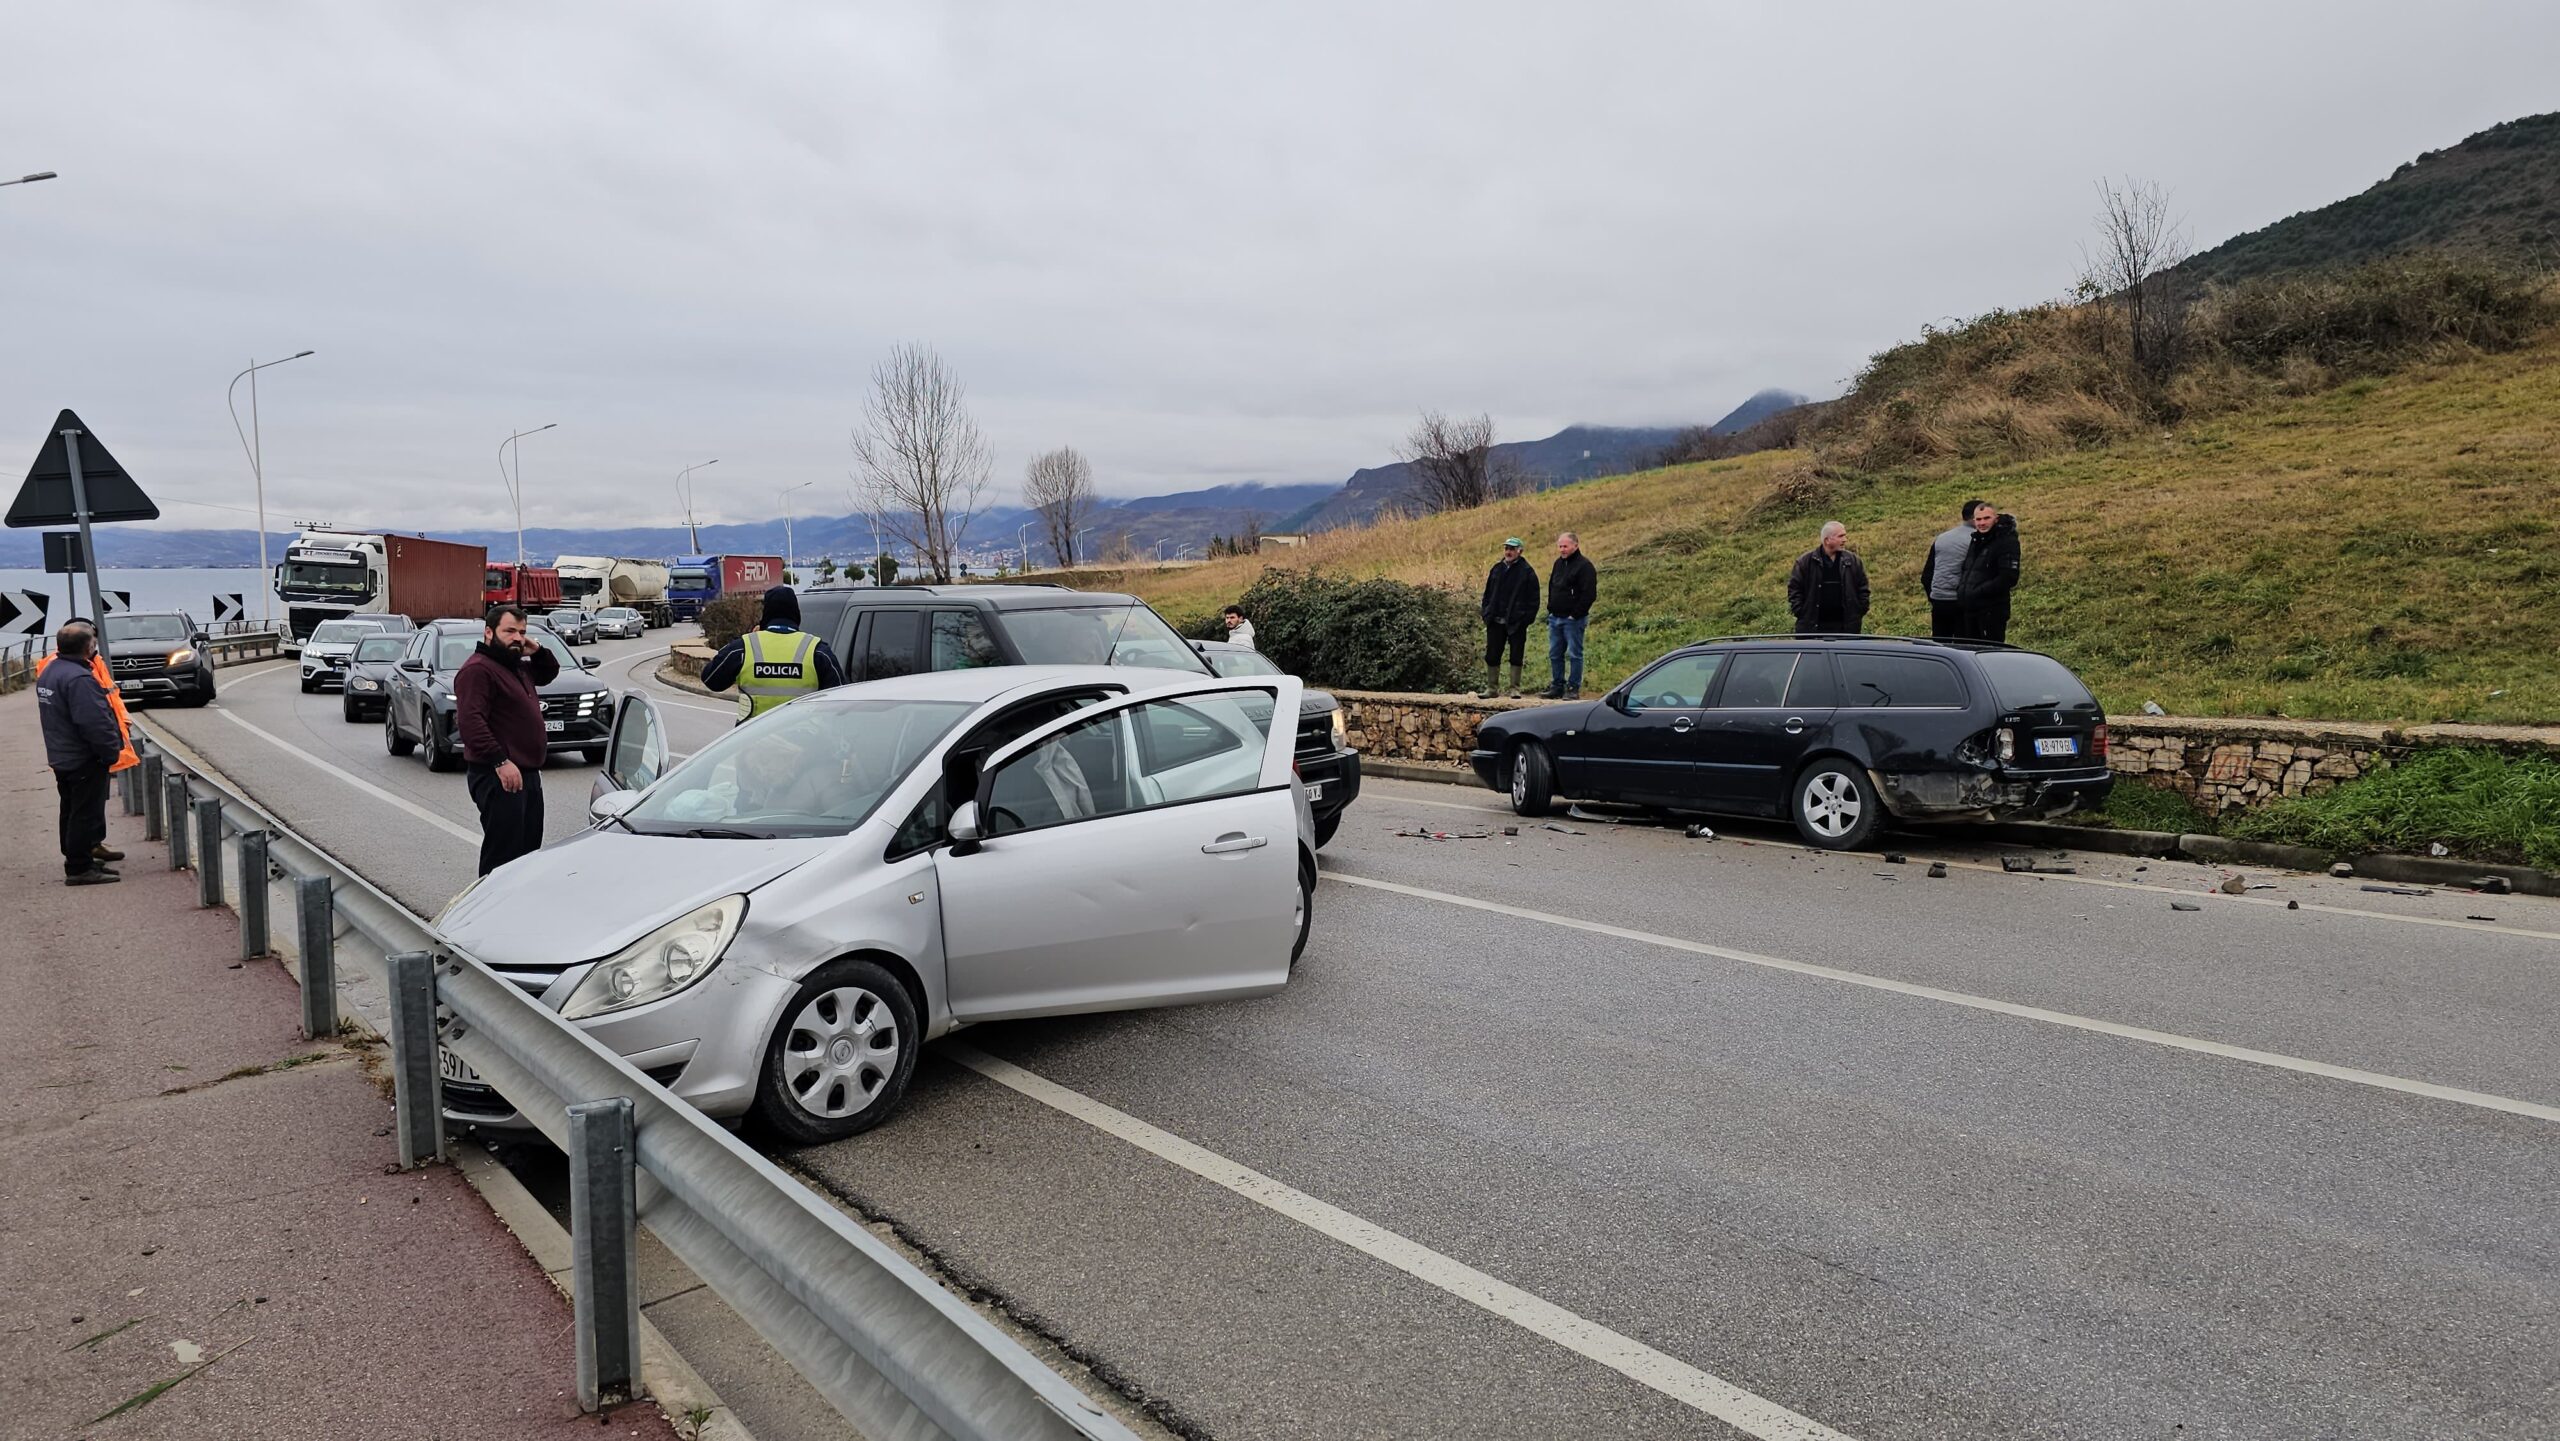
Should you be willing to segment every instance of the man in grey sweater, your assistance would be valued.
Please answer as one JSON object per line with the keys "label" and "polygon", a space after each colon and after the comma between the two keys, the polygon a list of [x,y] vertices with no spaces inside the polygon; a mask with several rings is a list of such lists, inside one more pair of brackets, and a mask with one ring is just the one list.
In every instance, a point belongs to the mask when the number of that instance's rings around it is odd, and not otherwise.
{"label": "man in grey sweater", "polygon": [[1930,605],[1933,638],[1960,638],[1966,635],[1963,608],[1959,602],[1959,582],[1963,564],[1972,540],[1974,511],[1989,502],[1969,498],[1961,507],[1959,524],[1935,537],[1926,555],[1921,580]]}

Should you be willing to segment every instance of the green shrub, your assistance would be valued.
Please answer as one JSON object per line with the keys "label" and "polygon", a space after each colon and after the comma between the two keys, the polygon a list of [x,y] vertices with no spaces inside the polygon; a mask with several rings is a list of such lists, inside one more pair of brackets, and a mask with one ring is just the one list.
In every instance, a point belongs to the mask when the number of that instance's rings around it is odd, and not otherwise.
{"label": "green shrub", "polygon": [[2468,859],[2560,868],[2560,759],[2542,755],[2514,757],[2488,749],[2444,748],[2422,751],[2323,794],[2276,801],[2238,815],[2226,823],[2224,833],[2247,838],[2291,842],[2344,853],[2375,851],[2424,854],[2436,843]]}
{"label": "green shrub", "polygon": [[[2554,318],[2542,278],[2475,260],[2433,257],[2404,257],[2349,268],[2255,279],[2209,293],[2192,312],[2192,340],[2203,352],[2220,354],[2259,374],[2280,375],[2288,364],[2313,367],[2336,377],[2368,377],[2393,371],[2446,346],[2496,351],[2520,347]],[[2344,398],[2366,394],[2350,385]]]}
{"label": "green shrub", "polygon": [[761,625],[762,595],[730,594],[715,599],[702,609],[701,618],[705,642],[716,649]]}
{"label": "green shrub", "polygon": [[2089,825],[2122,829],[2183,834],[2213,832],[2214,824],[2189,798],[2172,789],[2119,776],[2102,810],[2073,818]]}
{"label": "green shrub", "polygon": [[1292,571],[1266,567],[1237,603],[1255,627],[1257,648],[1291,672],[1314,684],[1360,690],[1438,692],[1462,689],[1480,623],[1474,604],[1446,589],[1385,579],[1349,580],[1314,571]]}

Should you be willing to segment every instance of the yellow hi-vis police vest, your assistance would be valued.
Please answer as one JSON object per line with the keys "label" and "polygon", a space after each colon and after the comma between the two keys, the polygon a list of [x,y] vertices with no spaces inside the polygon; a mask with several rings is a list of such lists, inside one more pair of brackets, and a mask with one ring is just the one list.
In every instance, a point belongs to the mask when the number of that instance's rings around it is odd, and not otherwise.
{"label": "yellow hi-vis police vest", "polygon": [[818,688],[819,681],[815,661],[818,638],[805,632],[781,633],[759,630],[742,636],[743,659],[736,683],[741,703],[741,723]]}

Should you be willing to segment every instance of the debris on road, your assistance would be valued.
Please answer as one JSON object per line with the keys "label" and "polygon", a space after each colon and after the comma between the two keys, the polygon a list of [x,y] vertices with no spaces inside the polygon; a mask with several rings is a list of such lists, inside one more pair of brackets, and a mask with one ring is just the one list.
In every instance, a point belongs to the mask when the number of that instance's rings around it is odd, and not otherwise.
{"label": "debris on road", "polygon": [[2472,921],[2496,923],[2497,918],[2493,916],[2476,915],[2466,915],[2465,919]]}
{"label": "debris on road", "polygon": [[2170,904],[2170,910],[2185,912],[2196,912],[2202,909],[2200,905],[2193,902],[2173,900]]}
{"label": "debris on road", "polygon": [[2214,888],[2225,895],[2244,895],[2250,887],[2244,877],[2235,874],[2227,877]]}
{"label": "debris on road", "polygon": [[2430,843],[2429,854],[2434,857],[2441,858],[2450,855],[2449,848],[2441,842]]}
{"label": "debris on road", "polygon": [[2475,879],[2472,888],[2484,894],[2503,895],[2512,893],[2512,884],[2506,877],[2494,875],[2485,875]]}
{"label": "debris on road", "polygon": [[[2003,871],[2015,873],[2067,875],[2076,874],[2076,867],[2068,865],[2048,865],[2031,856],[2019,855],[2004,855],[2000,858]],[[2056,853],[2058,857],[2068,853]]]}
{"label": "debris on road", "polygon": [[2293,900],[2289,899],[2286,903],[2287,910],[2300,910],[2300,904],[2298,900]]}
{"label": "debris on road", "polygon": [[2433,894],[2429,889],[2373,884],[2364,884],[2359,889],[2365,892],[2404,896],[2423,897]]}
{"label": "debris on road", "polygon": [[2329,873],[2332,877],[2345,878],[2354,876],[2354,867],[2346,861],[2340,861],[2333,864],[2329,869]]}
{"label": "debris on road", "polygon": [[1943,862],[1932,862],[1928,868],[1926,874],[1928,878],[1946,878],[1949,874],[1947,865]]}
{"label": "debris on road", "polygon": [[1886,853],[1882,858],[1885,863],[1898,865],[1907,863],[1907,857],[1900,853]]}
{"label": "debris on road", "polygon": [[1491,837],[1492,832],[1487,830],[1435,831],[1416,827],[1394,831],[1397,837],[1425,839],[1437,841],[1485,839]]}
{"label": "debris on road", "polygon": [[1587,832],[1571,828],[1552,822],[1543,824],[1543,829],[1568,835],[1578,836],[1587,834]]}
{"label": "debris on road", "polygon": [[1703,823],[1692,823],[1686,829],[1684,833],[1686,837],[1692,839],[1715,840],[1716,836],[1712,829]]}

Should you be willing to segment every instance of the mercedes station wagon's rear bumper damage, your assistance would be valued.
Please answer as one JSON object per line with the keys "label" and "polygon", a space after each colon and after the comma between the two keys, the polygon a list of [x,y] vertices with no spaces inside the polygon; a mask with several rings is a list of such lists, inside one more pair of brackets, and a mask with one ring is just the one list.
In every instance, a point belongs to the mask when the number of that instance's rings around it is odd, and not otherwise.
{"label": "mercedes station wagon's rear bumper damage", "polygon": [[1917,822],[1997,821],[2022,818],[2053,818],[2102,803],[2113,783],[2112,773],[2103,769],[2062,772],[2025,779],[1993,769],[1973,771],[1869,772],[1888,811],[1898,819]]}

